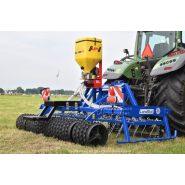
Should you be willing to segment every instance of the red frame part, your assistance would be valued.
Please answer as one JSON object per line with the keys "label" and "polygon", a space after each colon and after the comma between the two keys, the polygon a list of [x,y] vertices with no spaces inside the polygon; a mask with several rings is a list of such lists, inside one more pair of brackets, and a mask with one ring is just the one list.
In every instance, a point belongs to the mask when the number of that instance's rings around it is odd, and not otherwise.
{"label": "red frame part", "polygon": [[90,79],[88,82],[87,87],[90,88],[102,88],[102,60],[99,64],[99,73],[97,78],[95,79]]}

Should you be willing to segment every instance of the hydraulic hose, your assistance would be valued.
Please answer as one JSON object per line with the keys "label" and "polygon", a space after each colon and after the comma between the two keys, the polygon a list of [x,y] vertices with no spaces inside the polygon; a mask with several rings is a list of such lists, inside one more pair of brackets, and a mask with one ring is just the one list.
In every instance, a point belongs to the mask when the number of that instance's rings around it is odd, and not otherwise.
{"label": "hydraulic hose", "polygon": [[[100,108],[111,107],[113,106],[107,105],[99,105],[89,102],[85,97],[83,91],[84,84],[81,84],[79,90],[80,88],[79,92],[81,97],[87,105],[88,105],[93,108]],[[120,107],[114,106],[114,108],[121,109]]]}
{"label": "hydraulic hose", "polygon": [[[88,106],[94,108],[98,108],[113,107],[109,105],[98,105],[88,101],[84,95],[83,88],[84,88],[84,84],[81,84],[74,93],[68,100],[69,101],[71,101],[75,96],[75,94],[76,96],[79,92],[81,97]],[[114,106],[114,108],[121,109],[120,107],[116,106]]]}
{"label": "hydraulic hose", "polygon": [[67,101],[69,101],[73,100],[74,97],[78,94],[79,90],[79,88],[82,86],[80,85],[74,93]]}

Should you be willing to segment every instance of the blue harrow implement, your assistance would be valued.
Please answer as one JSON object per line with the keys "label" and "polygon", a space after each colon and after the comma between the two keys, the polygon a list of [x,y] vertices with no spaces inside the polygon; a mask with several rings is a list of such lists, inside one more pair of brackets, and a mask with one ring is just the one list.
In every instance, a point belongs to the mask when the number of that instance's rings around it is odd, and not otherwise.
{"label": "blue harrow implement", "polygon": [[[42,133],[47,136],[53,136],[60,139],[85,145],[100,145],[102,146],[106,144],[108,137],[112,132],[117,132],[117,136],[123,133],[126,139],[122,141],[117,141],[118,144],[122,143],[126,143],[150,141],[173,139],[178,135],[176,130],[172,138],[167,117],[170,112],[170,108],[150,106],[146,107],[138,105],[130,88],[129,85],[120,80],[113,83],[104,85],[102,88],[87,88],[83,93],[84,87],[83,83],[70,99],[72,99],[79,92],[82,98],[78,101],[45,101],[41,107],[42,111],[36,116],[30,115],[21,115],[17,121],[18,128],[23,129],[37,133]],[[123,98],[123,103],[113,102],[108,102],[109,90],[112,87],[117,87],[122,90]],[[140,137],[136,140],[132,140],[131,137]],[[150,126],[150,133],[146,132]],[[130,105],[126,105],[126,102],[130,102]],[[154,130],[156,134],[153,134]]]}

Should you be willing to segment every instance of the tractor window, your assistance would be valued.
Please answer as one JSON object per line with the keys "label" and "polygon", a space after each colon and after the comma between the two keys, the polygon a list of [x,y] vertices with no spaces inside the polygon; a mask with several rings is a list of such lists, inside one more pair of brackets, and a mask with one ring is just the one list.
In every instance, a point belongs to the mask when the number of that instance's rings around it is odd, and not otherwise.
{"label": "tractor window", "polygon": [[[146,35],[144,34],[142,39],[141,46],[141,51],[144,51],[146,43]],[[141,54],[142,56],[142,53]]]}
{"label": "tractor window", "polygon": [[143,58],[143,56],[142,55],[146,47],[150,46],[151,49],[153,54],[149,57],[152,58],[159,58],[165,55],[171,51],[175,46],[175,32],[173,31],[141,31],[143,32],[139,32],[139,36],[137,52],[139,58]]}
{"label": "tractor window", "polygon": [[182,31],[182,41],[185,45],[185,31]]}

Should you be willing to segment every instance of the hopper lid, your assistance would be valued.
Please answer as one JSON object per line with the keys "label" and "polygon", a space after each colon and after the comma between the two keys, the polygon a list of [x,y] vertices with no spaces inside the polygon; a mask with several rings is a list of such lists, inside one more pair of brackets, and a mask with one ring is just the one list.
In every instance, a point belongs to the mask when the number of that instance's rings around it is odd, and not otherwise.
{"label": "hopper lid", "polygon": [[85,41],[98,42],[100,42],[101,44],[102,40],[97,38],[83,37],[85,38],[82,38],[78,39],[74,42],[77,43]]}

